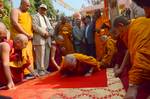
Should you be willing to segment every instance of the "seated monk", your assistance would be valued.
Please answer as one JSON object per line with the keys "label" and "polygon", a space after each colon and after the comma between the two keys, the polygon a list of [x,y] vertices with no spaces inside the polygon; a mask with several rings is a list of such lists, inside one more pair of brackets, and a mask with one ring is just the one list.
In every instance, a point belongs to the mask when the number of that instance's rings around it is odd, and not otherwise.
{"label": "seated monk", "polygon": [[62,60],[62,55],[63,57],[64,53],[65,48],[61,45],[64,43],[64,39],[61,35],[57,35],[59,36],[56,36],[54,41],[52,41],[51,49],[50,58],[49,71],[52,72],[56,71],[60,69],[60,64]]}
{"label": "seated monk", "polygon": [[60,73],[62,73],[62,74],[67,76],[76,75],[84,75],[89,76],[94,72],[100,70],[100,65],[98,61],[94,58],[90,56],[88,56],[81,54],[75,53],[73,54],[69,54],[64,57],[61,64]]}
{"label": "seated monk", "polygon": [[[141,0],[135,0],[143,5],[141,6],[145,6],[144,9],[146,13],[146,17],[141,17],[136,19],[130,23],[125,17],[121,16],[116,18],[113,23],[113,29],[117,36],[118,34],[120,37],[124,42],[128,49],[129,55],[126,55],[126,60],[130,57],[131,64],[131,68],[129,71],[129,87],[126,94],[125,99],[136,99],[136,96],[141,93],[138,93],[138,88],[144,84],[148,83],[147,84],[147,86],[149,86],[150,78],[150,28],[149,30],[150,22],[150,13],[147,12],[150,12],[150,5],[149,6],[146,4],[150,4],[149,2],[149,0],[139,1]],[[145,89],[146,91],[146,88]]]}
{"label": "seated monk", "polygon": [[24,60],[24,57],[26,56],[22,56],[22,52],[21,50],[26,47],[28,40],[28,39],[25,35],[21,34],[19,34],[15,37],[13,41],[7,41],[7,39],[5,39],[7,34],[7,30],[4,24],[2,23],[0,23],[0,58],[1,56],[0,61],[0,85],[7,85],[8,89],[14,88],[16,86],[13,84],[19,82],[23,80],[23,70],[26,68],[32,72],[35,77],[39,76],[34,72],[30,66],[30,60]]}

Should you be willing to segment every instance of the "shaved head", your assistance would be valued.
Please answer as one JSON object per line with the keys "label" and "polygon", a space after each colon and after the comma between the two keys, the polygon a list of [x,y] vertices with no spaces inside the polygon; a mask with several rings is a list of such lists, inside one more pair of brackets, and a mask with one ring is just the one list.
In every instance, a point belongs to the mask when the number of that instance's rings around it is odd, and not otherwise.
{"label": "shaved head", "polygon": [[21,2],[20,9],[24,12],[28,11],[28,10],[30,7],[30,1],[28,0],[21,0]]}
{"label": "shaved head", "polygon": [[29,3],[30,5],[30,1],[28,0],[21,0],[21,4],[24,3]]}
{"label": "shaved head", "polygon": [[17,34],[15,38],[14,39],[14,48],[20,50],[22,50],[24,47],[25,49],[28,44],[28,40],[27,36],[26,36],[23,34]]}
{"label": "shaved head", "polygon": [[28,37],[23,34],[17,34],[17,35],[14,39],[14,41],[18,41],[18,40],[22,42],[28,42]]}
{"label": "shaved head", "polygon": [[7,38],[7,29],[5,25],[1,22],[0,23],[0,39]]}
{"label": "shaved head", "polygon": [[65,56],[64,59],[64,67],[65,67],[69,70],[74,70],[72,69],[76,68],[77,61],[75,57],[71,54],[69,54]]}
{"label": "shaved head", "polygon": [[122,16],[119,16],[115,18],[113,22],[113,27],[117,27],[119,24],[123,24],[125,26],[130,24],[130,23],[126,17]]}

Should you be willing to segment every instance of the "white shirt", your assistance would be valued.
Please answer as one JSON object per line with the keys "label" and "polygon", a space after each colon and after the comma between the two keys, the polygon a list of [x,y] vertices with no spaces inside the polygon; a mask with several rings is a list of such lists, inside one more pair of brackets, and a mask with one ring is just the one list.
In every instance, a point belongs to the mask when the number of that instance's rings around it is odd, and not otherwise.
{"label": "white shirt", "polygon": [[46,30],[47,28],[46,21],[45,23],[44,17],[46,16],[43,16],[38,13],[39,15],[41,26],[42,28]]}
{"label": "white shirt", "polygon": [[89,37],[88,36],[88,33],[87,35],[88,31],[90,25],[88,24],[85,31],[85,38]]}

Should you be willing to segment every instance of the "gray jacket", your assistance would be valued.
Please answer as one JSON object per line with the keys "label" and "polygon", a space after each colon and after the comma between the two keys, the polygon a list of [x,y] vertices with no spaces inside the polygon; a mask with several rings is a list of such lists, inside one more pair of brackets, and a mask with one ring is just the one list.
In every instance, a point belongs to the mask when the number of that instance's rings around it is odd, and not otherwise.
{"label": "gray jacket", "polygon": [[53,34],[54,31],[47,17],[45,16],[44,16],[46,21],[47,29],[47,30],[51,36],[46,39],[43,37],[45,32],[47,31],[41,27],[40,18],[39,13],[38,13],[32,16],[32,23],[34,32],[33,35],[33,45],[45,45],[46,43],[50,44],[48,45],[51,46],[51,38]]}

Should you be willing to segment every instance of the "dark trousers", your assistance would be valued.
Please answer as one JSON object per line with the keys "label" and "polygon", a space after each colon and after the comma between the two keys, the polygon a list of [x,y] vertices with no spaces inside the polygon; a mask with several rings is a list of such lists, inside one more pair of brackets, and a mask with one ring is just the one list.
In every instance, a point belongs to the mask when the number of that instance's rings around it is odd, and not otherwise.
{"label": "dark trousers", "polygon": [[86,55],[94,57],[96,56],[95,51],[95,45],[93,44],[86,44]]}

